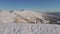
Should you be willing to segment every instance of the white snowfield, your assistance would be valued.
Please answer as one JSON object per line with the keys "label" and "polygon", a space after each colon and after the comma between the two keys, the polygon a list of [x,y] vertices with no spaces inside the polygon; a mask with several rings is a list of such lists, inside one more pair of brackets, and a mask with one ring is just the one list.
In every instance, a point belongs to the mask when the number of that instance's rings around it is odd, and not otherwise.
{"label": "white snowfield", "polygon": [[0,34],[60,34],[60,25],[57,24],[60,24],[60,18],[54,15],[50,15],[49,13],[49,15],[44,13],[40,13],[29,10],[19,11],[7,11],[4,10],[0,11]]}
{"label": "white snowfield", "polygon": [[60,34],[60,25],[55,25],[57,24],[53,25],[55,24],[34,24],[22,23],[17,23],[19,24],[15,23],[0,23],[0,34]]}

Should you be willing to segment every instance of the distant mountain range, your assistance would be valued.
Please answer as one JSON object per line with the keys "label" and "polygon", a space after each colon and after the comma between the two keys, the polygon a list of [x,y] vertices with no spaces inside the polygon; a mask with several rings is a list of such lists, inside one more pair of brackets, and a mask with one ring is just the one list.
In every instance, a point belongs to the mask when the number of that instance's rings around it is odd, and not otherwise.
{"label": "distant mountain range", "polygon": [[49,14],[54,15],[60,17],[60,12],[49,12],[51,13],[46,13]]}

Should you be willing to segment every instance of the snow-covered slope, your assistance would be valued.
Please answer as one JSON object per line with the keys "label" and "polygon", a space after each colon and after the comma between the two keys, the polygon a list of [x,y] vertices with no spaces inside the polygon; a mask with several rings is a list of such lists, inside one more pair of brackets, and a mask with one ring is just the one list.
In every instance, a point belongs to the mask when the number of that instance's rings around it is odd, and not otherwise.
{"label": "snow-covered slope", "polygon": [[28,23],[34,23],[37,24],[35,23],[46,24],[50,24],[48,23],[52,24],[56,24],[60,23],[60,18],[56,16],[48,14],[40,13],[29,10],[25,10],[23,11],[12,11],[14,12],[6,11],[1,11],[0,14],[0,22],[3,23],[21,23],[19,22]]}
{"label": "snow-covered slope", "polygon": [[54,25],[50,24],[34,24],[22,23],[17,23],[19,24],[15,23],[0,23],[0,34],[60,34],[60,25],[55,25],[53,24]]}
{"label": "snow-covered slope", "polygon": [[[1,11],[0,14],[0,34],[60,34],[60,25],[56,25],[59,24],[60,24],[60,18],[54,15],[42,13],[35,12],[30,10],[25,10],[23,11],[10,11],[12,12],[8,11]],[[35,24],[32,24],[33,23]]]}

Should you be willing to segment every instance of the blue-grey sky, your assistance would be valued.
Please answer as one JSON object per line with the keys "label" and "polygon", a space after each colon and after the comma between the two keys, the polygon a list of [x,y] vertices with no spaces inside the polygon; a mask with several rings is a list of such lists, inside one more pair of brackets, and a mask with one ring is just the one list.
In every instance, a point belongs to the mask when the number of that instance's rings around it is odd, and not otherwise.
{"label": "blue-grey sky", "polygon": [[0,0],[0,10],[7,9],[7,10],[11,9],[15,9],[13,10],[18,9],[27,9],[40,10],[60,10],[60,0]]}

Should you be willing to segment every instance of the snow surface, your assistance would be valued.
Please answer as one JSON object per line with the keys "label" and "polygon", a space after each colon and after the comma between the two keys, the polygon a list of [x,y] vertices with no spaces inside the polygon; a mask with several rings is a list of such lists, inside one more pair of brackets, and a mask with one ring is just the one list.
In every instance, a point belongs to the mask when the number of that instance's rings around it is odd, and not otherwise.
{"label": "snow surface", "polygon": [[0,23],[0,34],[60,34],[60,25],[55,25],[57,24],[53,25],[55,24],[34,24],[22,23],[17,23],[19,24],[15,23]]}
{"label": "snow surface", "polygon": [[60,18],[54,15],[49,15],[51,14],[47,15],[49,14],[40,13],[29,10],[15,11],[17,10],[13,11],[8,11],[2,10],[0,13],[0,34],[60,34],[60,25],[56,25],[59,24],[60,24]]}

